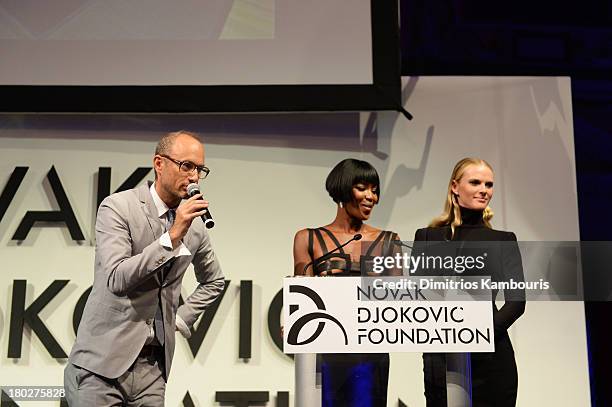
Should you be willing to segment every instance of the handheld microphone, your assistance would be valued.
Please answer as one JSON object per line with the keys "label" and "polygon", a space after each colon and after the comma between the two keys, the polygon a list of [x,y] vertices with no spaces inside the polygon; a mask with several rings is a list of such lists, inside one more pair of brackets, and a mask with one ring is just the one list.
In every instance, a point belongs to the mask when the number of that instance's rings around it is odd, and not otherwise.
{"label": "handheld microphone", "polygon": [[[209,208],[206,208],[206,212],[201,216],[202,221],[207,229],[214,227],[215,223],[210,212]],[[196,183],[192,183],[187,186],[187,193],[190,198],[195,195],[200,193],[199,185]],[[201,199],[203,198],[198,198]]]}
{"label": "handheld microphone", "polygon": [[331,257],[332,257],[333,253],[339,250],[347,245],[353,241],[357,241],[361,239],[362,238],[362,234],[358,233],[353,236],[353,237],[343,244],[337,247],[325,254],[316,259],[315,259],[307,264],[306,265],[303,270],[303,273],[305,273],[308,267],[316,263],[318,263]]}

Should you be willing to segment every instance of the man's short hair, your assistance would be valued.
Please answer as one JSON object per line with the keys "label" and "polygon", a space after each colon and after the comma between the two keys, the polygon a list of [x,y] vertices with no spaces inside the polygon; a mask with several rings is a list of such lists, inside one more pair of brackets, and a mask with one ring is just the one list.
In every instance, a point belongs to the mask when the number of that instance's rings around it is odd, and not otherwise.
{"label": "man's short hair", "polygon": [[[169,157],[173,145],[177,137],[184,135],[191,137],[201,143],[202,142],[198,134],[196,133],[184,130],[180,130],[175,132],[170,132],[161,137],[156,146],[155,155],[168,155]],[[155,171],[155,180],[157,180],[157,172]]]}
{"label": "man's short hair", "polygon": [[177,137],[184,135],[191,137],[201,143],[202,142],[198,134],[196,133],[184,130],[180,130],[175,132],[170,132],[161,137],[161,138],[157,144],[155,151],[155,155],[169,155],[173,144]]}
{"label": "man's short hair", "polygon": [[378,173],[372,165],[365,161],[354,159],[345,159],[336,165],[329,174],[326,180],[326,189],[332,199],[337,203],[345,203],[352,202],[354,198],[352,190],[354,185],[361,183],[370,184],[376,186],[376,194],[380,200],[380,183]]}

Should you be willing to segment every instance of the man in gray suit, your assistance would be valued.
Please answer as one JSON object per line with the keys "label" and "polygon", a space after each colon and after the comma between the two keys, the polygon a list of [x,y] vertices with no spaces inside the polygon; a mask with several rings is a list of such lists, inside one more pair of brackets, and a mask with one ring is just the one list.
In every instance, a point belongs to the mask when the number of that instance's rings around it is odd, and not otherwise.
{"label": "man in gray suit", "polygon": [[[188,199],[187,185],[206,177],[209,171],[204,165],[204,148],[196,134],[180,131],[163,136],[157,146],[154,158],[155,182],[109,196],[100,204],[96,224],[96,246],[93,287],[84,310],[74,346],[64,373],[66,398],[70,406],[163,406],[165,386],[170,370],[175,346],[175,329],[188,338],[196,319],[217,297],[224,289],[224,277],[201,218],[209,204],[197,195]],[[191,262],[199,285],[180,308],[178,304],[183,274]]]}

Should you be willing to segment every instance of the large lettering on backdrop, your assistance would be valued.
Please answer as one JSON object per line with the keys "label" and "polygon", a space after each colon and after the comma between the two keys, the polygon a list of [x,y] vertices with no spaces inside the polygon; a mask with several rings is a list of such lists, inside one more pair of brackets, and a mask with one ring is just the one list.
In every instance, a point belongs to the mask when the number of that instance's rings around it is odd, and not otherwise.
{"label": "large lettering on backdrop", "polygon": [[[66,357],[73,343],[82,308],[93,280],[94,226],[98,204],[108,195],[152,179],[151,162],[156,141],[162,133],[183,128],[203,134],[206,147],[206,163],[212,173],[201,185],[215,213],[216,226],[209,234],[228,281],[222,299],[202,316],[190,339],[177,338],[175,355],[166,393],[167,406],[269,405],[287,406],[294,393],[293,360],[281,351],[282,278],[293,272],[292,245],[296,230],[327,224],[336,211],[324,188],[325,178],[334,164],[349,156],[369,161],[381,175],[381,199],[370,220],[373,226],[398,232],[405,241],[440,212],[452,164],[465,155],[485,157],[496,170],[493,227],[513,231],[523,241],[579,241],[570,88],[569,78],[405,78],[404,95],[416,120],[398,120],[398,113],[301,115],[234,115],[212,117],[172,115],[0,116],[0,316],[0,385],[61,385]],[[578,302],[530,302],[524,315],[510,328],[519,372],[519,405],[587,406],[589,390],[583,305]],[[389,381],[389,405],[424,406],[421,354],[417,353],[392,353]],[[187,270],[183,282],[185,295],[196,283],[193,271]],[[377,314],[362,309],[359,318],[374,320]],[[379,309],[383,318],[393,318],[392,311]],[[302,329],[296,341],[304,341],[309,332]],[[335,323],[328,322],[322,336],[333,330]],[[376,331],[370,330],[372,342],[380,340]],[[572,388],[572,392],[560,394],[558,388]]]}

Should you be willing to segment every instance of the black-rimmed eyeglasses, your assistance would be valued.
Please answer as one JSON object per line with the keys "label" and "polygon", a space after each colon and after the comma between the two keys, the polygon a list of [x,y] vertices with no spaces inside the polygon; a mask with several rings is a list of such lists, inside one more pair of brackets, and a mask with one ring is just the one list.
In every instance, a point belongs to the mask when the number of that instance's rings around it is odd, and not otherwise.
{"label": "black-rimmed eyeglasses", "polygon": [[173,162],[179,166],[179,171],[186,173],[192,173],[197,170],[197,172],[199,179],[205,179],[210,172],[209,168],[205,166],[199,166],[189,161],[180,161],[163,154],[159,154],[160,156],[169,160]]}

